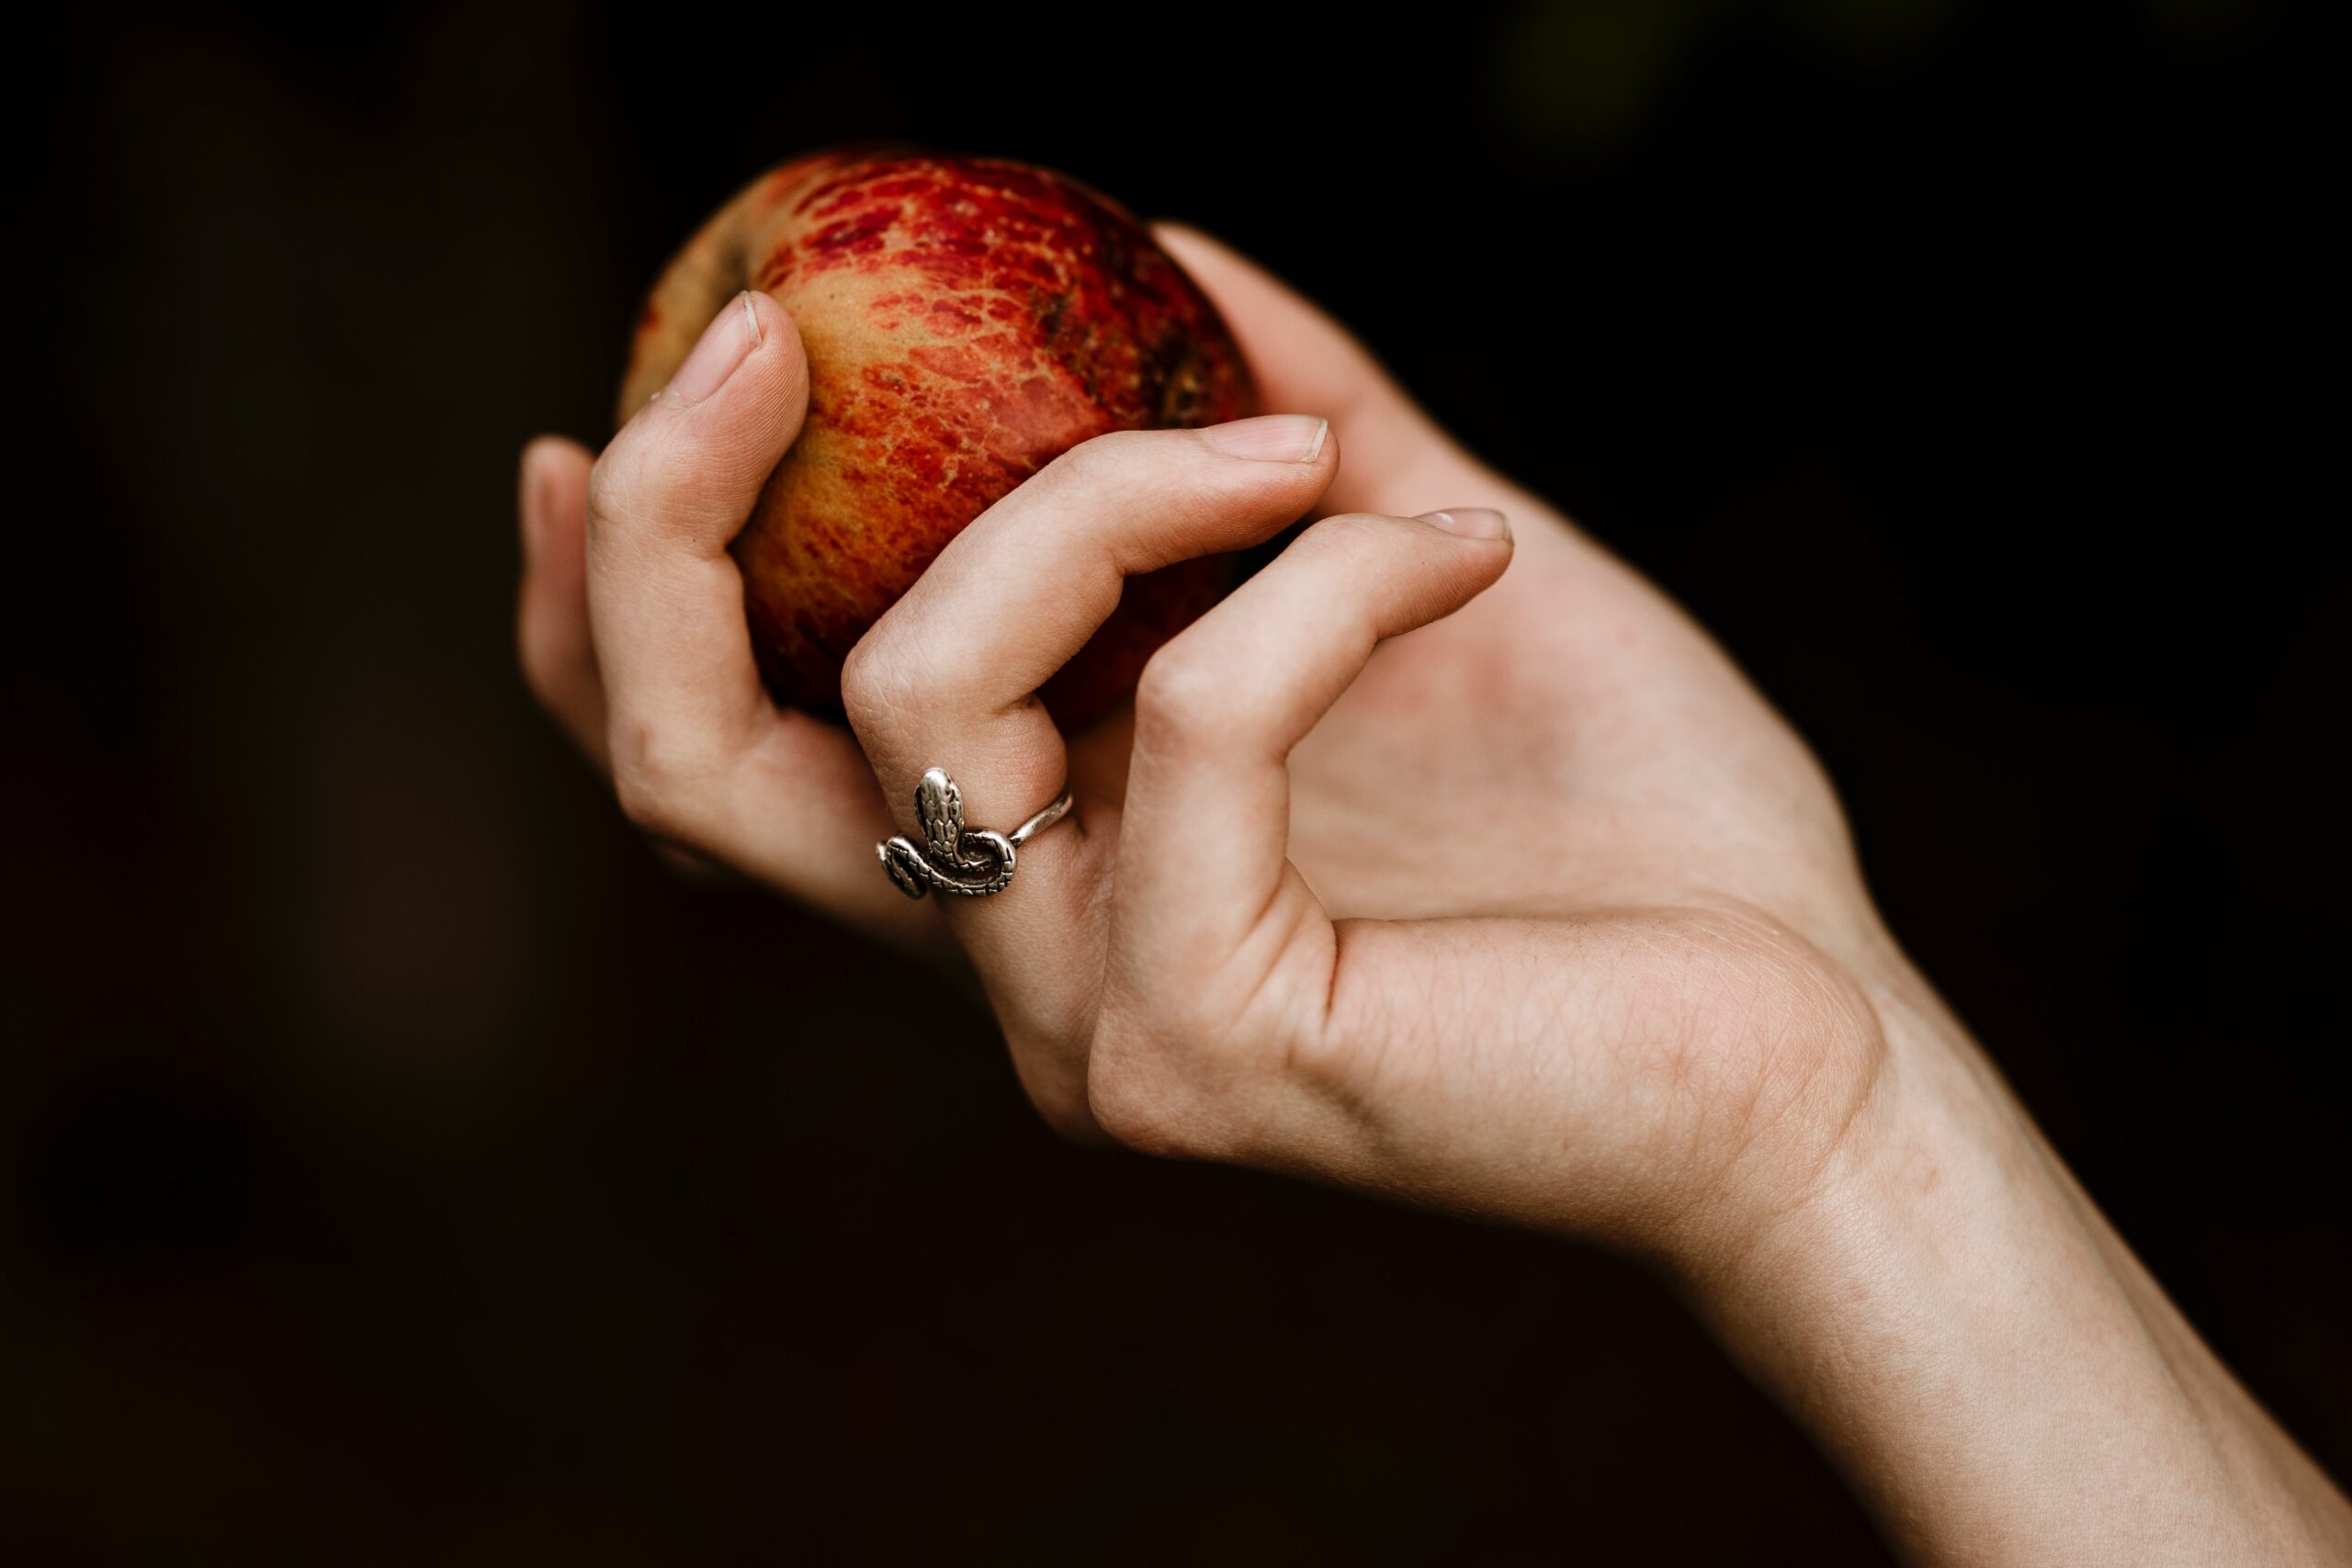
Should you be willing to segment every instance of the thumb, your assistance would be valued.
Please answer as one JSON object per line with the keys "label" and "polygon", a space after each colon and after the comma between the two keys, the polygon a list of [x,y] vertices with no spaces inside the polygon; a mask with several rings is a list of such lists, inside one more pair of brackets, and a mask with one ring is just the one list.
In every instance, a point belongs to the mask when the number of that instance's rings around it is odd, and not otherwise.
{"label": "thumb", "polygon": [[808,403],[810,374],[797,328],[780,306],[763,293],[748,289],[724,302],[665,383],[634,412],[595,464],[589,494],[592,524],[600,511],[599,498],[625,494],[635,531],[653,548],[707,556],[721,551],[746,521],[762,488],[800,431]]}
{"label": "thumb", "polygon": [[1417,405],[1355,336],[1303,296],[1242,254],[1202,231],[1176,223],[1158,223],[1152,233],[1209,296],[1235,333],[1259,386],[1266,412],[1314,413],[1329,419],[1346,458],[1320,509],[1328,513],[1363,512],[1413,515],[1472,499],[1485,501],[1500,482]]}
{"label": "thumb", "polygon": [[727,548],[752,512],[761,490],[800,429],[808,402],[808,371],[797,331],[782,309],[760,292],[745,292],[722,306],[665,386],[638,410],[594,464],[588,482],[586,567],[590,617],[608,699],[612,761],[617,784],[629,788],[657,736],[673,769],[715,774],[745,751],[774,716],[757,674],[744,614],[742,579]]}

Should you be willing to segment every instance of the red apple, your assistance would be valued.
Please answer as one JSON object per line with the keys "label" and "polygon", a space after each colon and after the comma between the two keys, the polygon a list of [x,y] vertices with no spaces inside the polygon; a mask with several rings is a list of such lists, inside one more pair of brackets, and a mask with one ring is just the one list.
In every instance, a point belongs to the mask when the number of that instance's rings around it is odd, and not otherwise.
{"label": "red apple", "polygon": [[[708,221],[671,264],[645,304],[620,401],[624,420],[665,383],[709,320],[735,291],[752,287],[769,293],[797,321],[811,371],[811,396],[805,428],[768,481],[735,545],[760,670],[780,700],[838,716],[842,664],[852,647],[966,525],[1060,453],[1105,431],[1212,424],[1254,412],[1254,388],[1230,333],[1204,295],[1129,214],[1069,177],[1005,160],[852,147],[799,158],[758,179]],[[1230,581],[1226,560],[1193,561],[1129,581],[1115,615],[1042,694],[1057,720],[1073,728],[1092,721],[1131,691],[1149,653],[1211,604]]]}

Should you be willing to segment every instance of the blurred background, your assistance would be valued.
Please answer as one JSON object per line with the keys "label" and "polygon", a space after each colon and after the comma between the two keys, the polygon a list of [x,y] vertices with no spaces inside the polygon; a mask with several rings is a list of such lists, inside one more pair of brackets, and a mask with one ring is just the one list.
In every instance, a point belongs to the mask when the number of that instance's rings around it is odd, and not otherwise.
{"label": "blurred background", "polygon": [[510,654],[515,452],[535,431],[602,439],[636,301],[673,246],[756,170],[816,143],[890,135],[1038,160],[1227,236],[1349,319],[1440,415],[1692,605],[1827,758],[1894,926],[1983,1036],[2090,1189],[2246,1382],[2339,1479],[2352,1468],[2352,1159],[2321,1073],[2342,1055],[2341,536],[2347,511],[2342,61],[2324,3],[2143,0],[2071,6],[1921,0],[1534,0],[1368,22],[1349,12],[590,8],[518,3],[318,11],[296,24],[72,7],[18,25],[13,145],[34,152],[13,248],[36,267],[15,325],[5,749],[6,983],[0,995],[0,1556],[11,1562],[852,1561],[1841,1563],[1886,1561],[1840,1483],[1639,1269],[1611,1256],[1238,1173],[1085,1154],[1055,1142],[1021,1100],[989,1026],[922,976],[763,897],[673,882],[522,691]]}

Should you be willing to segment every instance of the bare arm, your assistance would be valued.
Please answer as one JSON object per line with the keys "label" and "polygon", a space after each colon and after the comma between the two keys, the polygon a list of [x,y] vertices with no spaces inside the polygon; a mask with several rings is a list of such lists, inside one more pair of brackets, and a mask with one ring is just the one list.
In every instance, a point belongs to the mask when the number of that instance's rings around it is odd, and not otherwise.
{"label": "bare arm", "polygon": [[[796,333],[773,301],[730,302],[713,327],[718,381],[646,405],[602,457],[544,442],[527,457],[522,642],[531,677],[648,829],[917,951],[968,957],[1039,1110],[1069,1135],[1280,1169],[1644,1251],[1675,1276],[1734,1354],[1809,1427],[1916,1562],[1943,1563],[2352,1562],[2346,1502],[2213,1358],[2065,1171],[2007,1088],[1885,934],[1858,873],[1841,811],[1812,756],[1702,631],[1649,583],[1438,431],[1345,333],[1247,262],[1198,235],[1165,235],[1234,322],[1280,420],[1245,431],[1123,433],[1078,447],[972,524],[857,648],[843,682],[855,738],[767,705],[752,666],[727,539],[792,436],[805,379]],[[1129,717],[1065,739],[1030,694],[1110,612],[1125,571],[1261,541],[1310,509],[1324,519],[1154,659]],[[995,897],[906,904],[872,862],[876,838],[921,834],[914,784],[933,766],[954,770],[972,825],[1009,829],[1072,783],[1077,810],[1021,849],[1018,877]]]}

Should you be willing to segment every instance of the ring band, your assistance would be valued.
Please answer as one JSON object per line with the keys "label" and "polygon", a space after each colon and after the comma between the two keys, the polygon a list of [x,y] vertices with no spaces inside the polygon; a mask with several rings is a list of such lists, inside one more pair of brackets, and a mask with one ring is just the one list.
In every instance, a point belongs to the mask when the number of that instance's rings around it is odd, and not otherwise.
{"label": "ring band", "polygon": [[959,787],[943,769],[926,770],[915,790],[916,814],[926,841],[921,848],[901,835],[876,845],[877,855],[895,886],[910,898],[920,899],[932,890],[968,897],[988,897],[1002,890],[1012,878],[1019,846],[1063,818],[1072,807],[1072,794],[1066,784],[1054,801],[1008,834],[966,828]]}

